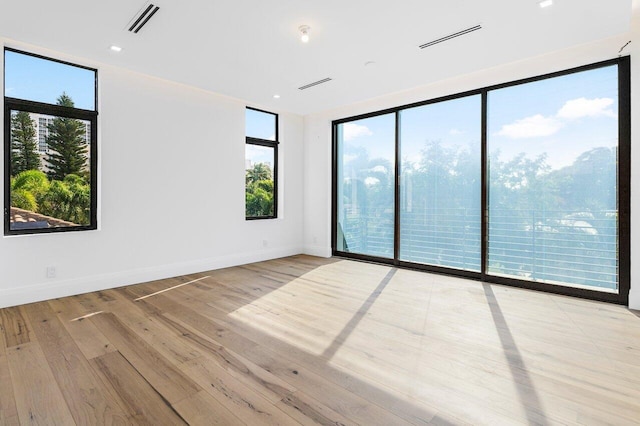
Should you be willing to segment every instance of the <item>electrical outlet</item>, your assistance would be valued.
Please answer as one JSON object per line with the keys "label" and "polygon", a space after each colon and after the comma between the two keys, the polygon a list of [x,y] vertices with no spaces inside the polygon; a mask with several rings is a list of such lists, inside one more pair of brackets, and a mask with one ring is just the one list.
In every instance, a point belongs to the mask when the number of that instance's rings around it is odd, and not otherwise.
{"label": "electrical outlet", "polygon": [[46,274],[47,278],[55,278],[57,273],[56,268],[55,266],[48,266],[46,269]]}
{"label": "electrical outlet", "polygon": [[263,247],[267,247],[268,246],[268,242],[267,240],[263,240],[262,245],[263,243]]}

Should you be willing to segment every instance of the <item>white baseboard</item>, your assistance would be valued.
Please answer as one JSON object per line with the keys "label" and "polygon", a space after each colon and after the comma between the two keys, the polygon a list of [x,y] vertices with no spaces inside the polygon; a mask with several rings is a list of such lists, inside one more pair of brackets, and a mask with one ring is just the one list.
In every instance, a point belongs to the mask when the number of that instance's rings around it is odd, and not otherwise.
{"label": "white baseboard", "polygon": [[630,287],[629,298],[629,306],[627,306],[631,309],[638,310],[640,311],[640,285],[633,286],[633,283],[631,289]]}
{"label": "white baseboard", "polygon": [[288,247],[265,250],[179,263],[137,269],[108,274],[82,277],[66,280],[50,281],[22,287],[14,287],[0,290],[0,308],[14,306],[46,300],[113,288],[156,280],[257,262],[300,254],[306,252],[300,247]]}
{"label": "white baseboard", "polygon": [[304,247],[304,249],[303,253],[309,255],[321,257],[328,258],[332,256],[332,253],[331,248],[320,246],[309,245]]}

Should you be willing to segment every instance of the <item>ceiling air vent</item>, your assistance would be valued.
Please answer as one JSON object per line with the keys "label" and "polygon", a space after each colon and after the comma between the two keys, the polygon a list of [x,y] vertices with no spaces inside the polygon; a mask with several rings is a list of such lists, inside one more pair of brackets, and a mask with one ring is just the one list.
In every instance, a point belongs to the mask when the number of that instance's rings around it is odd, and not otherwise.
{"label": "ceiling air vent", "polygon": [[322,84],[328,82],[332,80],[332,78],[324,78],[326,79],[319,80],[305,85],[298,88],[299,90],[303,90]]}
{"label": "ceiling air vent", "polygon": [[160,7],[150,4],[139,14],[132,19],[133,23],[127,30],[134,33],[138,33],[147,22],[156,14]]}
{"label": "ceiling air vent", "polygon": [[424,49],[433,45],[447,41],[458,37],[481,29],[482,27],[481,25],[477,25],[457,32],[440,38],[423,44],[417,47],[421,48],[419,49]]}

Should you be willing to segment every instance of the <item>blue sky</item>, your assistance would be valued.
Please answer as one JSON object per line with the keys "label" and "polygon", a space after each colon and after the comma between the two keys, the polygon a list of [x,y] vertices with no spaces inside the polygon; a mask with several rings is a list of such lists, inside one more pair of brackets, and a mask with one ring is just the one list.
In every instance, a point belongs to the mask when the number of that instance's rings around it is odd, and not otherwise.
{"label": "blue sky", "polygon": [[[275,140],[276,136],[275,132],[276,126],[276,115],[258,111],[247,108],[245,116],[245,128],[246,136],[269,140]],[[249,167],[257,163],[265,163],[273,167],[274,163],[273,155],[275,151],[271,148],[257,145],[246,144],[245,151],[245,159],[250,161]]]}
{"label": "blue sky", "polygon": [[548,154],[548,164],[555,168],[569,165],[582,153],[596,147],[617,147],[618,125],[617,66],[611,66],[581,73],[567,75],[524,85],[514,86],[491,92],[489,98],[488,149],[490,153],[501,150],[501,160],[507,160],[520,152],[526,152],[528,157],[532,158],[544,153]]}
{"label": "blue sky", "polygon": [[255,164],[262,163],[266,164],[273,168],[274,162],[274,152],[273,148],[266,147],[257,145],[245,144],[245,159],[250,161],[248,165],[247,169],[254,166]]}
{"label": "blue sky", "polygon": [[5,96],[53,104],[57,103],[57,98],[64,92],[71,97],[77,108],[95,110],[95,72],[82,68],[68,65],[11,51],[5,51]]}
{"label": "blue sky", "polygon": [[274,141],[276,137],[275,131],[276,127],[276,117],[274,114],[262,112],[247,108],[245,118],[246,136]]}
{"label": "blue sky", "polygon": [[[530,159],[547,152],[549,165],[555,169],[571,165],[578,155],[595,147],[617,147],[618,122],[617,117],[617,66],[611,66],[593,70],[506,88],[490,92],[489,96],[488,149],[490,154],[500,152],[500,160],[506,161],[523,151]],[[402,160],[416,160],[426,142],[438,141],[447,146],[469,147],[479,150],[480,136],[480,100],[478,95],[405,110],[401,112],[401,128]],[[370,158],[382,157],[393,161],[394,127],[394,114],[385,115],[343,124],[343,138],[345,147],[345,163],[349,158],[349,152],[360,147],[368,149]]]}
{"label": "blue sky", "polygon": [[401,111],[401,155],[403,162],[408,161],[418,163],[425,145],[425,141],[439,141],[445,147],[450,148],[455,147],[466,148],[473,152],[479,152],[480,148],[481,114],[481,95],[476,95],[409,109]]}

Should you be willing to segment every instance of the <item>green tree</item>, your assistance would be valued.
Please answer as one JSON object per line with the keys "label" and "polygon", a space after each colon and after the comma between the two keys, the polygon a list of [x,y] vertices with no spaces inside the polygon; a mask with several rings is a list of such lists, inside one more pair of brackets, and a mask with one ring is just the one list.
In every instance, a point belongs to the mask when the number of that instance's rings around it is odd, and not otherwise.
{"label": "green tree", "polygon": [[522,212],[536,210],[550,210],[557,209],[558,204],[557,195],[558,191],[553,182],[549,181],[548,177],[551,169],[547,162],[547,154],[541,154],[534,159],[528,158],[524,152],[515,156],[508,161],[498,161],[499,153],[497,152],[491,155],[493,159],[490,168],[490,204],[492,209],[501,209]]}
{"label": "green tree", "polygon": [[81,225],[87,225],[90,221],[90,187],[82,177],[73,174],[65,176],[64,181],[52,180],[49,190],[42,198],[39,208],[39,212],[45,215],[75,223]]}
{"label": "green tree", "polygon": [[249,184],[255,182],[266,180],[272,180],[272,172],[270,168],[267,164],[261,163],[256,163],[252,168],[246,171],[246,183]]}
{"label": "green tree", "polygon": [[[49,170],[48,174],[51,179],[58,180],[63,180],[66,176],[71,174],[80,175],[84,173],[86,168],[87,152],[87,146],[85,142],[86,126],[82,121],[76,119],[61,117],[56,117],[49,126],[49,135],[46,140],[51,151],[48,158]],[[57,105],[68,107],[75,107],[72,99],[64,92],[57,100]]]}
{"label": "green tree", "polygon": [[39,207],[40,202],[45,195],[49,190],[50,184],[44,172],[37,170],[27,170],[18,174],[15,178],[11,179],[10,185],[11,193],[11,205],[23,209],[37,212]]}
{"label": "green tree", "polygon": [[17,175],[12,181],[11,188],[15,190],[22,189],[29,191],[37,198],[41,198],[49,189],[50,184],[45,173],[38,170],[27,170]]}
{"label": "green tree", "polygon": [[269,180],[263,180],[252,183],[247,187],[245,200],[246,202],[246,215],[250,217],[269,216],[274,216],[273,189],[273,181]]}
{"label": "green tree", "polygon": [[11,206],[25,210],[32,211],[37,211],[37,206],[36,199],[32,193],[26,190],[23,189],[11,190]]}
{"label": "green tree", "polygon": [[36,170],[40,168],[40,158],[37,149],[35,126],[28,113],[24,111],[19,111],[11,117],[11,174],[14,176],[26,170]]}
{"label": "green tree", "polygon": [[564,167],[549,174],[549,180],[556,183],[560,191],[561,198],[571,210],[615,210],[617,206],[617,148],[597,147],[584,152],[577,157],[572,165]]}
{"label": "green tree", "polygon": [[246,186],[245,197],[246,217],[270,216],[274,216],[274,185],[272,172],[269,166],[263,163],[256,163],[254,167],[246,171]]}
{"label": "green tree", "polygon": [[392,255],[393,249],[394,191],[395,178],[392,162],[386,157],[370,157],[370,150],[363,146],[344,146],[344,156],[350,159],[344,161],[342,184],[342,207],[344,216],[341,220],[341,243],[344,249],[351,251],[363,252],[386,257]]}

